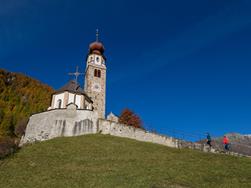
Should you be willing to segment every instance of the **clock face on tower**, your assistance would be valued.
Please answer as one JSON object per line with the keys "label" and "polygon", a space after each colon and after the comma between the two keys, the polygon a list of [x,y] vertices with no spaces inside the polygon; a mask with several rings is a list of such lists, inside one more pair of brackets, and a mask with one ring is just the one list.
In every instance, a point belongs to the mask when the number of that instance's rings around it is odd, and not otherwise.
{"label": "clock face on tower", "polygon": [[96,92],[101,92],[101,88],[99,83],[95,83],[95,81],[92,86],[92,90]]}

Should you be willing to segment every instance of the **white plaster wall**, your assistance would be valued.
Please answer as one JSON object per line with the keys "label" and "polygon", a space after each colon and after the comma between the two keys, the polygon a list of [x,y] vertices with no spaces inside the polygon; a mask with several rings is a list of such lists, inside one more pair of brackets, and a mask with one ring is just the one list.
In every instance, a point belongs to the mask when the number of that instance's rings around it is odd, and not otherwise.
{"label": "white plaster wall", "polygon": [[81,106],[81,95],[76,95],[76,99],[75,103],[78,107],[79,109]]}
{"label": "white plaster wall", "polygon": [[141,129],[139,129],[121,124],[107,120],[99,119],[98,124],[99,131],[103,134],[108,134],[116,136],[129,138],[141,141],[150,142],[177,148],[178,140],[174,139],[174,138],[156,134],[145,131]]}
{"label": "white plaster wall", "polygon": [[60,93],[62,94],[56,94],[55,97],[54,104],[53,108],[58,108],[57,104],[59,104],[57,102],[60,98],[62,102],[61,105],[61,109],[64,105],[64,93]]}
{"label": "white plaster wall", "polygon": [[68,104],[73,103],[74,103],[74,94],[70,93],[69,92]]}
{"label": "white plaster wall", "polygon": [[[97,131],[97,120],[98,115],[97,112],[86,110],[81,110],[71,109],[57,109],[37,114],[31,116],[28,123],[24,137],[21,140],[20,145],[27,143],[31,143],[37,141],[41,141],[51,139],[56,137],[65,136],[75,136],[87,134],[96,133]],[[92,121],[92,126],[90,125]]]}

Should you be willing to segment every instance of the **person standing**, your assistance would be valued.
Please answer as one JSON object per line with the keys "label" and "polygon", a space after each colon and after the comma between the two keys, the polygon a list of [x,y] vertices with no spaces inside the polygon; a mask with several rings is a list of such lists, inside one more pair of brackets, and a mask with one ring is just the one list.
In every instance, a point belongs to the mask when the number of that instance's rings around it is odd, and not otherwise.
{"label": "person standing", "polygon": [[223,142],[225,150],[229,151],[229,140],[226,135],[225,137],[224,135],[223,140]]}
{"label": "person standing", "polygon": [[212,147],[211,140],[212,142],[210,134],[208,132],[207,134],[207,143],[210,147],[211,148]]}

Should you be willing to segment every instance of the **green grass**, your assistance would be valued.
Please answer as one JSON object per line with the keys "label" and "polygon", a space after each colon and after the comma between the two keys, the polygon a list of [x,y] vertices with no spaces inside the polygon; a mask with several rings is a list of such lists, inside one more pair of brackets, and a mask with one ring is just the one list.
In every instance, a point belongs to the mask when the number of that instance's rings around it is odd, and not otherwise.
{"label": "green grass", "polygon": [[204,153],[197,151],[186,149],[179,150],[155,144],[136,141],[128,139],[102,135],[97,134],[77,137],[65,138],[59,138],[27,146],[22,149],[15,155],[0,162],[0,188],[15,187],[68,187],[72,188],[77,187],[179,187],[234,187],[238,188],[243,187],[251,187],[251,159],[216,154]]}

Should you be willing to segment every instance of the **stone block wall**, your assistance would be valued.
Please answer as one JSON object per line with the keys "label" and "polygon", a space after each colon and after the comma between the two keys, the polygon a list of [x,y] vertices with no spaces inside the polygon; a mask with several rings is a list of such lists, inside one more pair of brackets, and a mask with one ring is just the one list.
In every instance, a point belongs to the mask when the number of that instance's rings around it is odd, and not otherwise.
{"label": "stone block wall", "polygon": [[109,134],[115,136],[129,138],[141,141],[150,142],[177,148],[178,146],[178,140],[171,137],[169,137],[153,133],[140,129],[128,126],[111,121],[102,119],[99,119],[98,122],[98,129],[100,133],[105,134]]}

